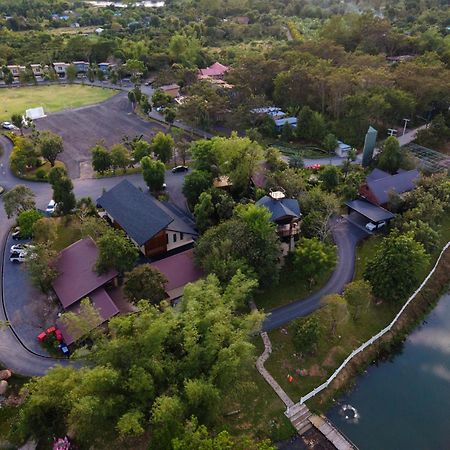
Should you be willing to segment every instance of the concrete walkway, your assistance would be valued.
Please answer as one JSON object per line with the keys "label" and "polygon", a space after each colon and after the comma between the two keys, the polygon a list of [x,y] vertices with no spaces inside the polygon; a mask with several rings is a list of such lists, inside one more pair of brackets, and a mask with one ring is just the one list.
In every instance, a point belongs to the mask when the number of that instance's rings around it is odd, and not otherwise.
{"label": "concrete walkway", "polygon": [[[256,367],[259,372],[286,406],[285,416],[289,419],[299,435],[302,435],[314,427],[338,450],[354,450],[357,448],[326,419],[312,414],[306,405],[302,403],[295,404],[267,370],[264,366],[272,351],[272,347],[270,339],[266,332],[262,332],[261,337],[264,343],[265,349],[256,362]],[[252,304],[252,309],[255,307]]]}
{"label": "concrete walkway", "polygon": [[256,365],[257,369],[262,376],[265,380],[272,388],[288,409],[295,404],[289,397],[286,393],[271,375],[264,366],[272,351],[271,342],[267,333],[262,331],[261,336],[264,343],[264,351],[257,360]]}

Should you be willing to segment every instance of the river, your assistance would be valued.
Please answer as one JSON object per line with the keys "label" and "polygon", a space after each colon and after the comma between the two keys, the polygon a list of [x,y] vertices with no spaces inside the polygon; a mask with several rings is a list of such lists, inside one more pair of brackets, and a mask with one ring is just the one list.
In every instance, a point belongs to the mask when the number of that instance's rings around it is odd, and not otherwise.
{"label": "river", "polygon": [[[353,391],[339,400],[339,404],[330,410],[327,415],[335,425],[357,445],[360,450],[446,450],[450,448],[450,293],[446,293],[420,327],[411,334],[396,354],[387,361],[380,362],[377,366],[370,366],[364,375],[357,378]],[[359,415],[357,419],[345,419],[341,406],[346,404],[353,406]],[[348,416],[353,413],[348,409]]]}

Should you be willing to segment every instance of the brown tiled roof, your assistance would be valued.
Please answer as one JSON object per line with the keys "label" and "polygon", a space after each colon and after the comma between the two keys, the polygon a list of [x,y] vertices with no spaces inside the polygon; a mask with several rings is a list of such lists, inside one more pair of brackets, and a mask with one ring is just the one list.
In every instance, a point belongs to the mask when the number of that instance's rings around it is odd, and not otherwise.
{"label": "brown tiled roof", "polygon": [[188,283],[196,281],[203,276],[202,270],[195,265],[193,250],[191,249],[160,260],[152,263],[151,265],[165,275],[168,281],[165,287],[167,293],[176,289],[183,287]]}
{"label": "brown tiled roof", "polygon": [[[99,288],[88,295],[91,300],[93,305],[99,314],[99,320],[95,323],[91,323],[92,329],[93,329],[100,325],[119,313],[119,309],[104,288]],[[57,324],[63,335],[64,341],[68,346],[83,336],[79,334],[80,333],[71,335],[62,321],[58,319]],[[78,302],[70,306],[67,310],[68,311],[78,314],[80,313],[80,303]]]}
{"label": "brown tiled roof", "polygon": [[95,266],[98,254],[98,250],[94,241],[89,237],[76,242],[62,251],[59,255],[54,264],[59,273],[52,286],[65,309],[79,300],[85,297],[117,276],[118,274],[116,270],[110,269],[99,276],[95,271]]}

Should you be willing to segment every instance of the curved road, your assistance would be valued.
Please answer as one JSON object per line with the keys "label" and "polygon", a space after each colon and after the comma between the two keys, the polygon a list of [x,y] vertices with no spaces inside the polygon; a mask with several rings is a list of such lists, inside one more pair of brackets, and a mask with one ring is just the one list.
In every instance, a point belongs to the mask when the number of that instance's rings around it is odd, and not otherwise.
{"label": "curved road", "polygon": [[333,238],[337,247],[338,259],[336,267],[332,275],[326,285],[318,291],[303,299],[297,300],[287,305],[275,309],[269,312],[268,316],[263,324],[263,331],[269,331],[283,325],[296,318],[307,315],[320,307],[320,300],[325,295],[342,292],[345,285],[353,279],[355,266],[356,247],[359,241],[367,235],[366,233],[343,219],[339,218],[333,230]]}
{"label": "curved road", "polygon": [[[50,368],[57,364],[67,365],[72,363],[68,360],[64,359],[48,358],[34,354],[24,347],[9,326],[0,326],[0,361],[3,366],[10,368],[16,373],[28,376],[43,375]],[[21,183],[34,190],[37,209],[44,209],[52,196],[52,190],[49,184],[45,183],[27,181],[16,178],[9,169],[9,155],[12,149],[11,142],[0,134],[0,143],[3,148],[3,154],[0,158],[0,185],[8,190]],[[134,184],[145,189],[146,186],[140,174],[97,179],[77,179],[73,180],[75,195],[79,198],[85,196],[91,196],[94,200],[101,195],[104,189],[108,190],[125,178],[129,180]],[[184,177],[185,173],[173,174],[170,170],[166,174],[167,189],[172,202],[185,213],[187,208],[184,197],[181,192]],[[8,232],[14,224],[14,220],[8,219],[6,215],[2,204],[0,204],[0,251],[3,252],[4,245]],[[7,318],[3,306],[3,294],[2,277],[0,277],[0,295],[1,299],[0,312],[0,322],[5,322]],[[3,258],[0,258],[0,270],[2,274]]]}
{"label": "curved road", "polygon": [[[356,245],[360,239],[364,236],[364,232],[343,221],[338,221],[333,232],[334,239],[338,249],[338,261],[336,269],[327,284],[320,290],[305,299],[300,299],[290,304],[271,311],[263,325],[263,329],[267,331],[280,326],[296,318],[310,313],[319,307],[321,297],[327,294],[341,292],[343,288],[353,277]],[[10,327],[0,327],[0,360],[3,365],[10,368],[17,373],[30,376],[37,375],[43,375],[50,368],[56,364],[72,364],[67,360],[62,360],[42,357],[27,350],[18,339]],[[46,183],[31,182],[17,179],[10,171],[8,161],[12,146],[9,140],[0,135],[0,143],[3,147],[4,152],[0,159],[0,184],[8,190],[18,184],[23,184],[29,187],[36,193],[36,207],[44,210],[52,195],[51,187]],[[74,192],[77,197],[89,196],[94,199],[101,195],[104,189],[109,189],[125,178],[129,180],[134,184],[145,189],[145,184],[140,174],[97,179],[74,179]],[[184,174],[172,174],[169,170],[166,174],[167,190],[173,203],[180,209],[188,213],[186,203],[181,191]],[[7,219],[2,204],[0,210],[0,248],[3,248],[5,238],[14,221]],[[6,321],[2,298],[0,310],[0,321]],[[0,270],[3,261],[0,257]],[[1,297],[4,289],[0,288]]]}

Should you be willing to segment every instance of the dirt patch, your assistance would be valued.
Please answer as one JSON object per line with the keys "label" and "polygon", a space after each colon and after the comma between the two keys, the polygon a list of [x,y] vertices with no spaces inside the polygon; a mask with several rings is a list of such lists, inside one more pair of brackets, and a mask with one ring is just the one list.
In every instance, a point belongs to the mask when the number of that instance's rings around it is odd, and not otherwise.
{"label": "dirt patch", "polygon": [[323,366],[328,367],[336,367],[337,364],[335,360],[339,353],[343,351],[341,346],[336,346],[332,348],[323,362]]}
{"label": "dirt patch", "polygon": [[80,179],[91,179],[95,178],[95,171],[93,170],[91,161],[83,161],[79,163],[80,171]]}
{"label": "dirt patch", "polygon": [[317,364],[313,364],[308,371],[308,375],[312,377],[322,377],[327,373]]}

